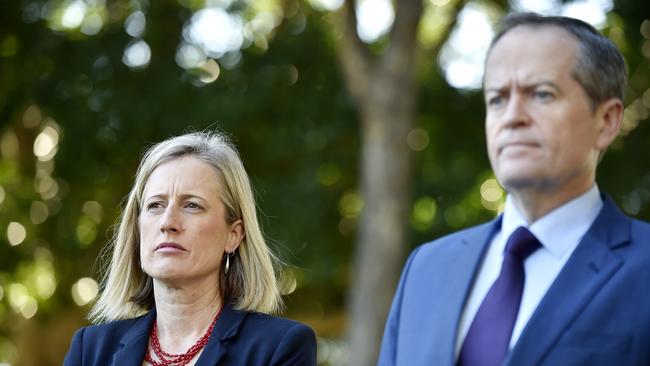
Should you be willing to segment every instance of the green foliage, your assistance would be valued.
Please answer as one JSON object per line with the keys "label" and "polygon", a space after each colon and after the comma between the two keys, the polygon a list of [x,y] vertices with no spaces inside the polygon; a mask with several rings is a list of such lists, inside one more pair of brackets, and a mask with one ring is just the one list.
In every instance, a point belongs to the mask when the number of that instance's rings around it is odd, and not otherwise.
{"label": "green foliage", "polygon": [[[299,288],[289,300],[289,308],[294,312],[303,297],[340,310],[347,279],[347,263],[353,238],[351,230],[340,234],[338,201],[344,192],[355,191],[358,142],[356,117],[336,66],[333,51],[324,40],[322,15],[305,9],[293,17],[303,17],[309,26],[298,28],[290,18],[279,27],[267,52],[252,47],[244,51],[240,62],[230,70],[222,66],[218,80],[209,84],[197,83],[197,76],[177,66],[174,57],[182,25],[190,14],[171,2],[152,3],[145,39],[153,51],[150,65],[135,72],[121,62],[124,48],[130,41],[119,21],[109,25],[96,36],[84,37],[49,30],[43,20],[28,24],[16,20],[2,37],[17,51],[2,59],[2,127],[0,134],[17,141],[18,152],[2,155],[0,184],[6,192],[0,223],[3,232],[12,220],[26,226],[27,239],[13,247],[2,236],[0,271],[6,274],[2,287],[22,281],[17,270],[33,263],[36,250],[46,249],[56,272],[57,289],[51,298],[39,300],[38,318],[75,308],[70,289],[81,276],[97,277],[95,265],[97,254],[109,238],[124,196],[129,190],[140,155],[145,147],[170,136],[193,130],[218,129],[230,134],[238,147],[256,189],[263,226],[279,256],[294,266]],[[56,126],[58,141],[56,154],[51,161],[38,163],[31,146],[45,126]],[[45,200],[34,187],[40,174],[57,183],[58,193]],[[47,218],[38,224],[30,222],[30,206],[47,206]],[[3,4],[2,14],[20,14],[25,5]]]}

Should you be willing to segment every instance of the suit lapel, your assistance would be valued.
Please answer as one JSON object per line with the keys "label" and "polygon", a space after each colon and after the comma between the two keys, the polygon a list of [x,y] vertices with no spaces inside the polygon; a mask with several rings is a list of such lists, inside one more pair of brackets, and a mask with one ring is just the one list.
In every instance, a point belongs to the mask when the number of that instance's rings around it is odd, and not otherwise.
{"label": "suit lapel", "polygon": [[525,328],[506,362],[506,365],[538,365],[560,338],[562,334],[599,291],[623,264],[623,260],[611,251],[615,248],[628,243],[630,238],[630,221],[618,210],[610,199],[606,198],[603,209],[541,301]]}
{"label": "suit lapel", "polygon": [[125,334],[120,341],[122,348],[115,353],[112,365],[127,366],[141,366],[148,346],[150,329],[156,317],[154,308],[148,313],[141,317],[134,319],[134,323]]}
{"label": "suit lapel", "polygon": [[[449,255],[441,255],[440,258],[453,258],[453,260],[445,264],[445,282],[442,288],[435,289],[433,294],[426,297],[435,303],[425,306],[429,309],[428,313],[437,316],[433,323],[434,337],[431,344],[435,353],[444,355],[448,364],[454,364],[455,347],[459,323],[465,304],[486,249],[494,234],[501,227],[501,216],[495,220],[468,232],[461,239],[462,245],[450,245],[445,247],[454,252]],[[436,273],[431,273],[432,279],[440,275],[440,268],[429,267]],[[444,309],[439,308],[444,305]]]}
{"label": "suit lapel", "polygon": [[228,350],[229,343],[227,340],[236,336],[243,321],[246,315],[245,312],[234,310],[230,304],[226,304],[223,309],[208,341],[195,366],[212,366],[217,365]]}

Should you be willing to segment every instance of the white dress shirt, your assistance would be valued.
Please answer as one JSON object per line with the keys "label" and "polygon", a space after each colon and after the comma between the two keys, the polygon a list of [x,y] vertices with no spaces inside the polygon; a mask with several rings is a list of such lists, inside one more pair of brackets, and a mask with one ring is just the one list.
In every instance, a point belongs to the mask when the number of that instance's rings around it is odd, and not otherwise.
{"label": "white dress shirt", "polygon": [[543,247],[530,255],[524,263],[525,281],[520,307],[510,342],[510,349],[514,346],[528,321],[543,297],[599,213],[603,205],[598,188],[595,184],[592,188],[585,193],[555,209],[529,225],[523,215],[517,210],[511,197],[507,197],[503,214],[501,230],[493,237],[475,280],[460,320],[456,342],[455,355],[457,360],[463,343],[472,322],[485,296],[500,272],[506,243],[511,234],[520,226],[527,227],[540,241]]}

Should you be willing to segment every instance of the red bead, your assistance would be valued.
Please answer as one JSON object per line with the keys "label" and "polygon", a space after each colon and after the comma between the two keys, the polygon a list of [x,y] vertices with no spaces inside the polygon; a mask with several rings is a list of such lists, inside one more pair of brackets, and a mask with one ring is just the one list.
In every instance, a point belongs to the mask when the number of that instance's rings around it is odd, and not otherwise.
{"label": "red bead", "polygon": [[154,360],[149,350],[148,349],[144,359],[153,366],[184,366],[188,364],[205,346],[208,343],[209,337],[221,313],[222,307],[220,307],[216,314],[214,319],[202,337],[198,339],[196,343],[190,347],[190,349],[184,353],[178,354],[172,354],[162,351],[157,334],[157,325],[155,320],[150,335],[151,343],[151,347],[159,361]]}

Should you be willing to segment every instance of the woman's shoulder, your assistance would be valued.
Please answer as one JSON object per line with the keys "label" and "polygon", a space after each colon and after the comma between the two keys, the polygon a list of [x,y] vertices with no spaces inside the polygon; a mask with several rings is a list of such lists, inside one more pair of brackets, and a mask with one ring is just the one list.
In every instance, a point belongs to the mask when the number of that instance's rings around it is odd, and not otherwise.
{"label": "woman's shoulder", "polygon": [[95,340],[112,340],[121,338],[135,327],[141,327],[145,332],[148,328],[149,319],[149,313],[135,318],[116,320],[98,324],[88,325],[78,330],[76,335],[83,337],[84,342],[92,342]]}
{"label": "woman's shoulder", "polygon": [[294,341],[315,342],[315,335],[313,330],[308,326],[298,321],[263,313],[235,309],[231,306],[227,305],[221,315],[222,326],[218,326],[217,332],[220,336],[228,338],[237,335],[237,339],[246,339],[251,345],[256,344],[263,344],[268,346],[287,341],[292,342]]}
{"label": "woman's shoulder", "polygon": [[150,314],[130,319],[112,321],[100,324],[86,326],[78,330],[72,338],[69,350],[64,361],[64,365],[97,365],[108,364],[113,357],[113,355],[121,349],[123,344],[128,344],[135,339],[139,339],[141,335],[146,335],[153,318]]}
{"label": "woman's shoulder", "polygon": [[240,312],[242,319],[238,331],[230,333],[234,341],[231,345],[232,349],[240,352],[231,353],[229,359],[232,364],[261,365],[316,365],[316,335],[310,327],[300,322],[286,318],[253,312]]}
{"label": "woman's shoulder", "polygon": [[313,330],[308,326],[298,321],[278,316],[275,316],[267,314],[254,312],[247,312],[245,318],[244,325],[258,329],[258,330],[263,329],[266,331],[273,333],[285,333],[289,331],[303,333],[313,333]]}

